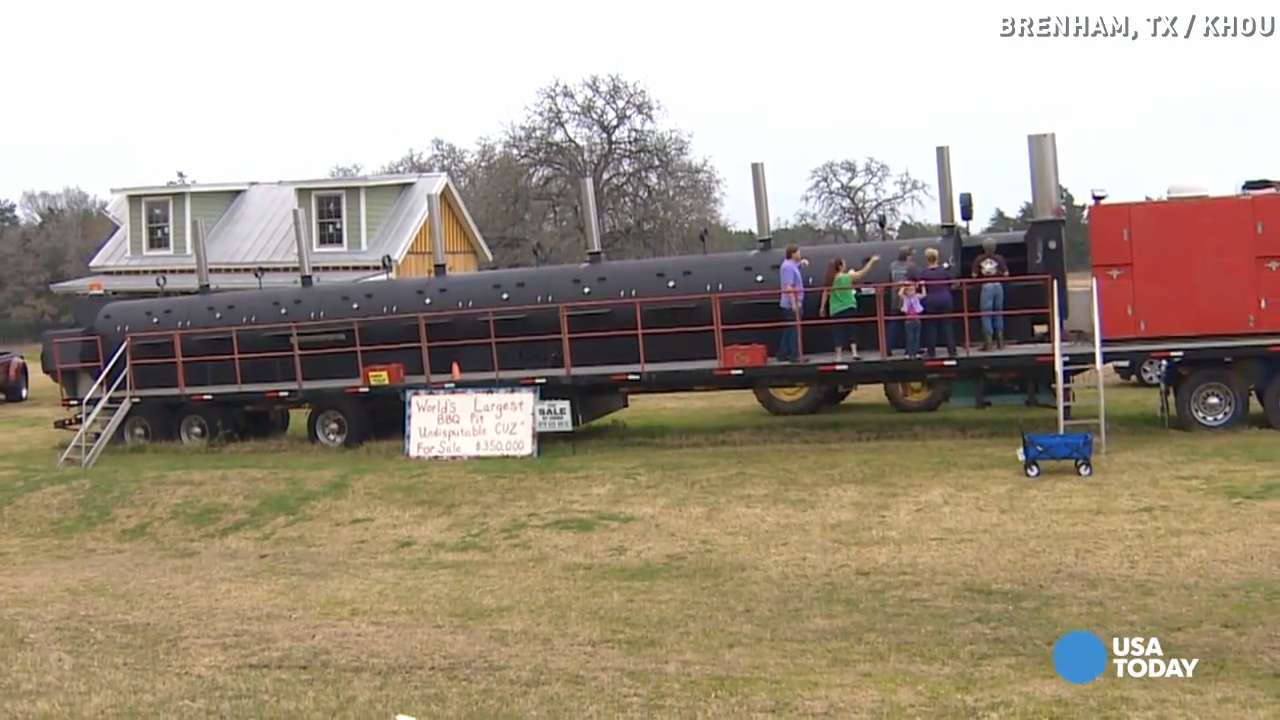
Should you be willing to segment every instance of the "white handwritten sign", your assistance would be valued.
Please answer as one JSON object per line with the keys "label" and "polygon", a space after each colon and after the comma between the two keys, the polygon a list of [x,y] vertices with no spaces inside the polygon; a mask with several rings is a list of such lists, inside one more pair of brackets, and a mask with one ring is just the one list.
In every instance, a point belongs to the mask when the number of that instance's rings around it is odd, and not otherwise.
{"label": "white handwritten sign", "polygon": [[494,390],[413,391],[406,394],[406,454],[413,458],[441,459],[507,456],[530,456],[536,453],[534,410],[537,400],[536,391],[530,389]]}

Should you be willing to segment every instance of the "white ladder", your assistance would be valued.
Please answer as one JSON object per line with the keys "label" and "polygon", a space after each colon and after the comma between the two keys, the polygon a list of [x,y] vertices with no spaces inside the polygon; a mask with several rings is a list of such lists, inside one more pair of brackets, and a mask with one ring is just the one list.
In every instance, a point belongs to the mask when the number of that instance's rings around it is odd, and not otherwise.
{"label": "white ladder", "polygon": [[[1062,321],[1058,281],[1054,279],[1052,300],[1053,320],[1051,331],[1055,377],[1055,390],[1058,434],[1073,426],[1096,426],[1099,449],[1105,455],[1106,447],[1106,410],[1097,279],[1091,278],[1089,307],[1091,318],[1092,358],[1087,358],[1081,354],[1063,355]],[[1080,417],[1078,409],[1094,403],[1082,400],[1082,392],[1086,394],[1093,394],[1096,402],[1096,415],[1092,417]]]}
{"label": "white ladder", "polygon": [[[93,465],[127,415],[132,405],[132,389],[127,358],[129,341],[127,337],[107,364],[81,401],[81,423],[79,429],[67,447],[60,456],[56,465],[60,468],[73,465],[86,469]],[[114,373],[115,378],[108,387],[107,383]]]}

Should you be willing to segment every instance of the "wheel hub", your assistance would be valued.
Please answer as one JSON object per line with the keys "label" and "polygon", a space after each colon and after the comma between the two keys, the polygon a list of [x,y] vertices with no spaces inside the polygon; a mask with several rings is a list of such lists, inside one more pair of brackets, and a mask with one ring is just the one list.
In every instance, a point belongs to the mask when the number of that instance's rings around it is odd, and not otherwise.
{"label": "wheel hub", "polygon": [[1160,361],[1156,360],[1146,360],[1140,367],[1139,371],[1142,378],[1145,383],[1152,386],[1159,385],[1161,381]]}
{"label": "wheel hub", "polygon": [[345,417],[340,413],[330,410],[321,414],[316,423],[317,429],[317,437],[321,443],[327,446],[336,447],[344,444],[348,434],[348,426]]}
{"label": "wheel hub", "polygon": [[918,401],[927,398],[930,393],[930,389],[927,383],[923,382],[908,382],[900,384],[904,398],[913,401]]}
{"label": "wheel hub", "polygon": [[182,441],[189,444],[199,444],[207,442],[210,435],[210,430],[207,422],[204,418],[197,415],[191,415],[184,418],[180,425],[180,433]]}
{"label": "wheel hub", "polygon": [[795,402],[804,398],[810,390],[810,387],[806,385],[795,385],[797,386],[774,387],[769,387],[769,393],[775,398],[781,401],[788,402]]}
{"label": "wheel hub", "polygon": [[135,418],[126,421],[125,430],[125,440],[127,444],[145,444],[151,441],[151,429],[149,423],[145,420]]}
{"label": "wheel hub", "polygon": [[1191,411],[1197,422],[1208,427],[1219,427],[1226,424],[1231,418],[1235,411],[1235,393],[1228,387],[1221,383],[1207,383],[1197,388],[1191,400]]}

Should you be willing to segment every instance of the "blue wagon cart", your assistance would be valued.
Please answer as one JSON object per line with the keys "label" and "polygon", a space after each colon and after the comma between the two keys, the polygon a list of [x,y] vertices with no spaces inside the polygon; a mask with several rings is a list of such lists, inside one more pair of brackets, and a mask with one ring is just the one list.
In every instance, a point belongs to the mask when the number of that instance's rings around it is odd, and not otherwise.
{"label": "blue wagon cart", "polygon": [[1040,462],[1047,460],[1064,461],[1073,459],[1077,474],[1082,477],[1090,477],[1093,471],[1091,460],[1092,456],[1093,438],[1092,433],[1028,434],[1022,436],[1023,445],[1019,454],[1027,478],[1037,478],[1041,473]]}

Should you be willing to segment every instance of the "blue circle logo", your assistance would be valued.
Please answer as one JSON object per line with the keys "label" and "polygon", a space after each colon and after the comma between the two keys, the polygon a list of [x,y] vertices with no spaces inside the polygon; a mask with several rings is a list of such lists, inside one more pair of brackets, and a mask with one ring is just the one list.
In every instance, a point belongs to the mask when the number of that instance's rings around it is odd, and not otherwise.
{"label": "blue circle logo", "polygon": [[1055,669],[1059,676],[1070,683],[1083,685],[1093,681],[1105,671],[1107,660],[1107,650],[1102,641],[1093,633],[1086,631],[1073,631],[1065,634],[1057,640],[1053,648],[1052,655]]}

